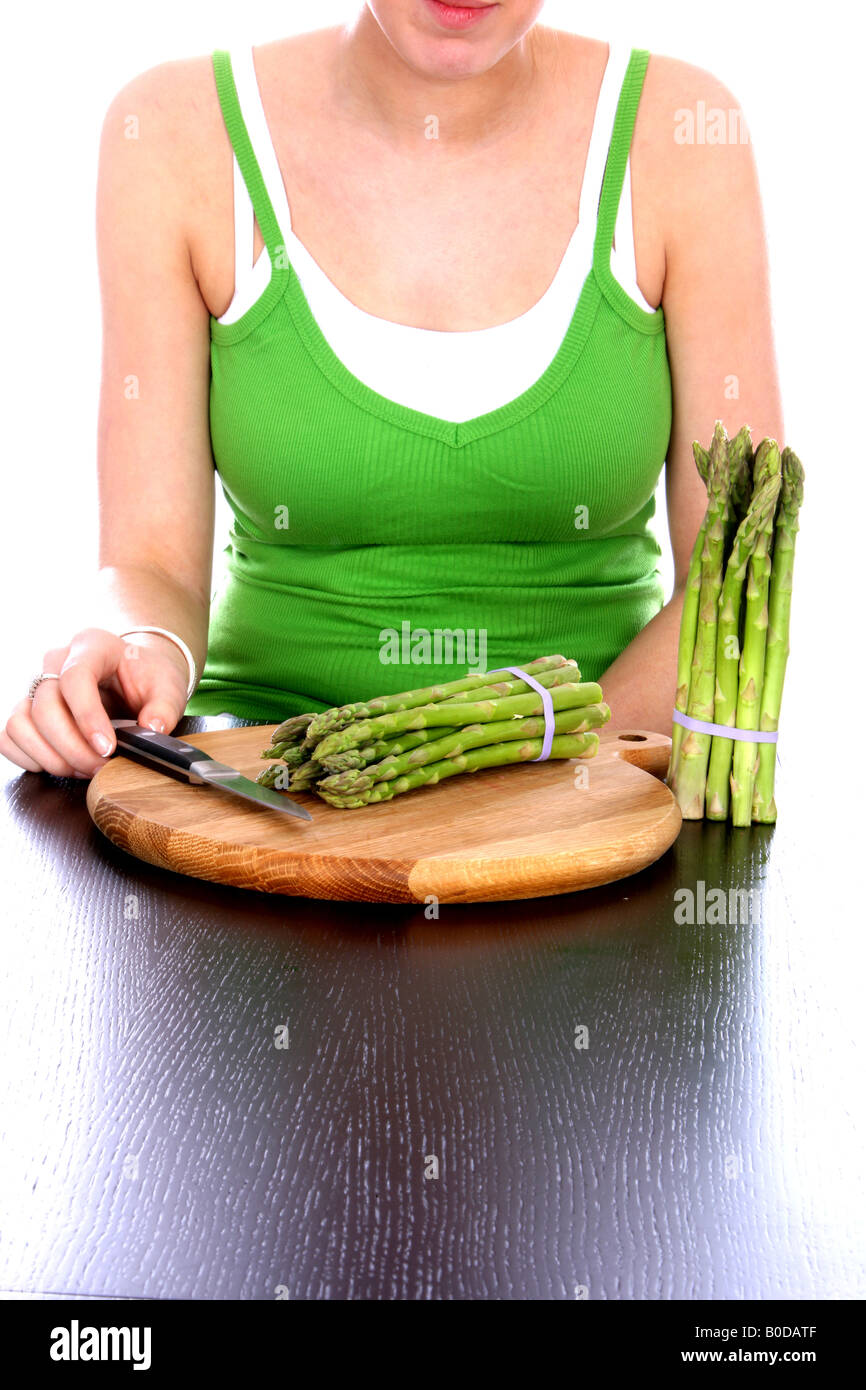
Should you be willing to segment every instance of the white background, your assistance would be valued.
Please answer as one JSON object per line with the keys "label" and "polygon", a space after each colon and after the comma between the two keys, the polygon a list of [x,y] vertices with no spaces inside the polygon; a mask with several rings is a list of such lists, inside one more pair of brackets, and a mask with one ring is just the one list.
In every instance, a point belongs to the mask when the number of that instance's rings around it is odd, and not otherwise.
{"label": "white background", "polygon": [[[132,76],[158,63],[335,22],[353,9],[353,2],[278,3],[175,2],[128,6],[102,0],[74,6],[49,3],[16,6],[4,10],[3,115],[5,208],[1,224],[4,339],[4,527],[1,565],[5,601],[0,696],[3,720],[40,666],[43,649],[64,642],[89,619],[75,599],[75,579],[96,564],[95,448],[100,356],[100,305],[94,246],[94,201],[100,126],[111,98]],[[807,469],[807,496],[797,562],[792,648],[782,732],[855,707],[855,660],[862,642],[859,629],[863,499],[860,403],[863,394],[862,27],[856,6],[826,0],[820,7],[732,0],[721,7],[627,0],[602,6],[547,0],[544,22],[682,58],[714,72],[731,90],[744,110],[758,158],[770,248],[775,330],[789,442]],[[220,496],[214,551],[221,556],[227,512]]]}

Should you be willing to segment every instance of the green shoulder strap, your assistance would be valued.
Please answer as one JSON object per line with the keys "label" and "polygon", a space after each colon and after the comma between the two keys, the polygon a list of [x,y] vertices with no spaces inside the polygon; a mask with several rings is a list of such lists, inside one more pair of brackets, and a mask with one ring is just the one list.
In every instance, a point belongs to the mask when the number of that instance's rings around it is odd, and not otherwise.
{"label": "green shoulder strap", "polygon": [[624,178],[638,107],[650,54],[647,50],[633,49],[621,88],[607,159],[599,208],[592,264],[596,270],[609,271],[614,232]]}
{"label": "green shoulder strap", "polygon": [[217,49],[212,55],[215,83],[225,125],[251,200],[255,214],[273,267],[277,269],[285,267],[286,261],[285,243],[257,160],[244,122],[233,74],[229,52]]}

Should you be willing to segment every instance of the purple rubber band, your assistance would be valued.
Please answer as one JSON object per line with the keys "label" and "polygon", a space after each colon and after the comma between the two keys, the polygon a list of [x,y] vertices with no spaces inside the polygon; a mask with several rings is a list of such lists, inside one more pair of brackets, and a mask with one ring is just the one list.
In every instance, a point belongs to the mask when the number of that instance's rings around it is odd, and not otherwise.
{"label": "purple rubber band", "polygon": [[495,668],[491,671],[486,672],[487,675],[502,671],[511,672],[532,687],[541,695],[543,712],[545,721],[545,729],[543,739],[542,750],[538,757],[530,761],[548,760],[550,754],[554,732],[554,714],[552,698],[550,692],[521,668],[514,666],[500,668]]}
{"label": "purple rubber band", "polygon": [[719,736],[738,741],[757,743],[776,743],[778,739],[778,732],[749,731],[695,719],[679,711],[675,710],[673,714],[673,720],[684,727],[695,732]]}

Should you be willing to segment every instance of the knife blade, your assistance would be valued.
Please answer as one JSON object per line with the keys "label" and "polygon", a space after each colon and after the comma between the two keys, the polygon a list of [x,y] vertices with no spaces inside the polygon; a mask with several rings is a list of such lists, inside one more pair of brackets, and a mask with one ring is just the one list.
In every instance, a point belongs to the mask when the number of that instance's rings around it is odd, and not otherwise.
{"label": "knife blade", "polygon": [[170,735],[160,733],[138,725],[134,720],[111,720],[116,732],[117,751],[135,760],[193,785],[209,785],[241,797],[261,807],[266,807],[310,821],[313,819],[309,811],[286,796],[249,779],[233,768],[211,758],[208,753]]}

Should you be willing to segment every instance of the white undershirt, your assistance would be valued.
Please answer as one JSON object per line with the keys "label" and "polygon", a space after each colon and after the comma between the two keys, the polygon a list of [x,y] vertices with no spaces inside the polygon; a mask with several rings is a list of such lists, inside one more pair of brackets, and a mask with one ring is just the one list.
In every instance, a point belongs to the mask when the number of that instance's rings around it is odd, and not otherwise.
{"label": "white undershirt", "polygon": [[[620,92],[631,52],[628,48],[611,45],[597,105],[580,197],[578,223],[549,288],[529,310],[511,321],[485,329],[453,332],[412,327],[375,316],[355,305],[336,287],[292,231],[289,205],[261,99],[251,46],[232,57],[232,69],[244,122],[293,268],[321,333],[345,367],[372,390],[409,408],[452,422],[462,422],[494,410],[514,399],[535,383],[554,359],[571,322],[585,280],[591,268],[599,195]],[[236,157],[234,163],[235,252],[235,294],[219,323],[233,324],[258,300],[270,281],[272,263],[265,247],[253,265],[255,213]],[[636,283],[629,157],[618,212],[610,269],[625,291],[645,312],[654,313]]]}

